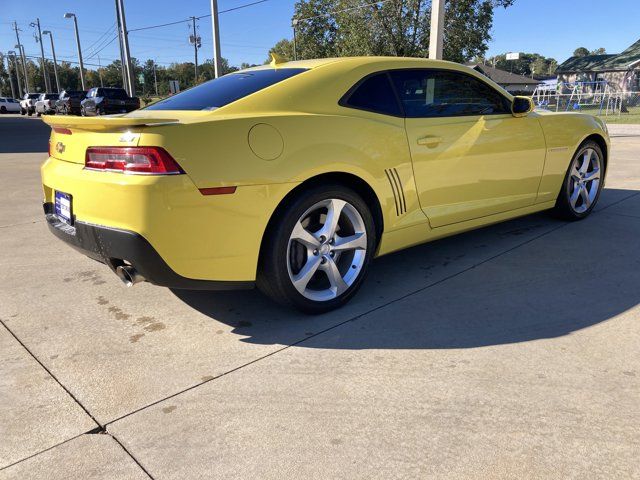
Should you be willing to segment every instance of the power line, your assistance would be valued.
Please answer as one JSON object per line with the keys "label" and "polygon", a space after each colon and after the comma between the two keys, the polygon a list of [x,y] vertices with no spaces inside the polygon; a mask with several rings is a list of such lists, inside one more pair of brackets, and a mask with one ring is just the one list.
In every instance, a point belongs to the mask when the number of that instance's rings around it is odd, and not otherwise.
{"label": "power line", "polygon": [[[192,21],[191,17],[186,19],[167,23],[142,27],[134,29],[129,29],[128,33],[145,30],[158,28],[175,25],[183,23],[188,23]],[[242,9],[259,4],[266,2],[271,0],[258,0],[253,2],[241,5],[224,10],[219,11],[220,14]],[[199,16],[195,18],[198,19],[208,18],[211,17],[211,13],[206,15]]]}
{"label": "power line", "polygon": [[114,24],[101,35],[100,36],[97,40],[87,47],[86,48],[87,52],[93,49],[95,45],[96,45],[102,42],[104,37],[108,36],[111,32],[115,30],[116,25],[114,21]]}
{"label": "power line", "polygon": [[118,37],[116,34],[110,41],[105,44],[100,48],[99,49],[94,51],[91,55],[87,56],[87,59],[90,59],[95,57],[96,56],[107,47],[115,41]]}
{"label": "power line", "polygon": [[392,0],[381,0],[374,2],[365,4],[334,11],[309,17],[301,18],[296,20],[299,22],[305,21],[317,18],[327,17],[335,14],[367,7],[382,4],[388,2]]}

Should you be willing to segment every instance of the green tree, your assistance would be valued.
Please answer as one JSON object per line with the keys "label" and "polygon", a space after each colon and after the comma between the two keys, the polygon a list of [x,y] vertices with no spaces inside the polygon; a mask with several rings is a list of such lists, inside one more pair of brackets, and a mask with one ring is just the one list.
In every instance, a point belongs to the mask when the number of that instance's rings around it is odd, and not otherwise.
{"label": "green tree", "polygon": [[579,47],[573,52],[573,56],[579,57],[583,57],[588,55],[591,53],[590,52],[587,48],[583,47]]}
{"label": "green tree", "polygon": [[494,67],[520,75],[531,76],[533,72],[535,76],[544,76],[554,74],[558,62],[554,59],[545,57],[537,53],[520,53],[519,60],[506,60],[506,54],[497,55],[488,59],[487,62]]}
{"label": "green tree", "polygon": [[606,50],[604,47],[600,47],[591,51],[590,54],[597,55],[601,55],[606,54]]}
{"label": "green tree", "polygon": [[[389,0],[384,3],[362,5],[354,0],[300,0],[295,4],[293,20],[297,21],[296,32],[296,49],[298,58],[319,58],[356,55],[383,55],[424,57],[428,54],[431,7],[431,0]],[[445,26],[444,59],[461,62],[482,54],[486,51],[495,8],[511,6],[515,0],[448,0],[445,4]],[[293,57],[293,46],[290,40],[281,40],[270,50],[289,58]]]}

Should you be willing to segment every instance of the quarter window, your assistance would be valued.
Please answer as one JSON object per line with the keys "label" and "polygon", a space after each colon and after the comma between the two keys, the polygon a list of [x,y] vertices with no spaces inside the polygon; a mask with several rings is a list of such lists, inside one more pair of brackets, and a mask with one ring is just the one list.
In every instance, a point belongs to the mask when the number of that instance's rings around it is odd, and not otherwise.
{"label": "quarter window", "polygon": [[441,117],[498,114],[510,113],[510,108],[508,100],[493,88],[470,75],[451,71],[427,70],[397,70],[390,72],[393,81],[403,106],[406,117]]}
{"label": "quarter window", "polygon": [[388,115],[401,116],[401,111],[387,73],[383,72],[368,77],[359,83],[351,93],[347,95],[346,99],[341,101],[341,105]]}

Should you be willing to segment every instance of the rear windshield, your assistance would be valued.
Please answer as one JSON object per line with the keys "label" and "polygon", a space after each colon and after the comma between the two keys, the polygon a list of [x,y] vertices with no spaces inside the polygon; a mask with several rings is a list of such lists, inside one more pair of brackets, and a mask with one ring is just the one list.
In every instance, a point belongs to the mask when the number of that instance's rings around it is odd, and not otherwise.
{"label": "rear windshield", "polygon": [[45,97],[45,99],[56,99],[60,96],[57,94],[46,94]]}
{"label": "rear windshield", "polygon": [[29,94],[28,98],[31,99],[35,99],[39,98],[41,94],[37,94],[38,93],[34,94]]}
{"label": "rear windshield", "polygon": [[73,98],[84,97],[85,93],[84,91],[66,91],[66,96]]}
{"label": "rear windshield", "polygon": [[128,96],[124,89],[106,89],[102,92],[104,97],[111,99],[126,99],[129,97]]}
{"label": "rear windshield", "polygon": [[229,74],[202,84],[146,107],[147,110],[212,110],[224,106],[244,97],[282,81],[301,73],[307,70],[300,68],[285,68],[281,69],[269,69],[235,73]]}

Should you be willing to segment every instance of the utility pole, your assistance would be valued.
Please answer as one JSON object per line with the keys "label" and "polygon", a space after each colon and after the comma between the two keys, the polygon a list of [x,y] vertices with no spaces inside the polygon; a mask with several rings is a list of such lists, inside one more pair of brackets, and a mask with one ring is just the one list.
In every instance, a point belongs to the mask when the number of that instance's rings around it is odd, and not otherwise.
{"label": "utility pole", "polygon": [[431,24],[430,29],[429,54],[429,58],[432,59],[443,60],[443,46],[444,26],[445,4],[445,0],[432,0]]}
{"label": "utility pole", "polygon": [[50,80],[47,72],[46,65],[46,61],[44,55],[44,50],[42,38],[42,34],[39,19],[38,17],[35,22],[30,23],[30,26],[37,27],[37,34],[36,41],[39,42],[41,51],[41,59],[42,73],[45,86],[45,92],[50,93],[51,89]]}
{"label": "utility pole", "polygon": [[124,56],[121,27],[120,28],[121,23],[118,5],[118,0],[115,0],[116,11],[117,29],[121,65],[122,85],[125,90],[130,94],[128,91],[126,77],[126,70]]}
{"label": "utility pole", "polygon": [[54,73],[56,84],[56,92],[60,93],[60,87],[58,74],[57,67],[57,61],[55,52],[53,36],[51,31],[47,30],[46,30],[41,33],[44,35],[49,35],[50,39],[53,59],[54,69]]}
{"label": "utility pole", "polygon": [[297,31],[298,19],[293,19],[292,21],[293,37],[293,56],[294,56],[293,60],[297,60]]}
{"label": "utility pole", "polygon": [[217,0],[211,0],[212,33],[213,43],[213,58],[215,78],[217,78],[222,75],[222,70],[220,42],[219,27],[218,11],[218,7]]}
{"label": "utility pole", "polygon": [[200,45],[200,39],[197,34],[196,23],[196,17],[192,15],[191,20],[192,18],[193,33],[190,37],[190,43],[194,45],[195,72],[194,85],[197,85],[198,73],[198,49]]}
{"label": "utility pole", "polygon": [[134,73],[132,69],[128,38],[128,34],[126,26],[126,21],[123,0],[116,0],[117,8],[120,20],[120,25],[124,57],[126,68],[127,77],[126,81],[128,92],[131,97],[135,96],[135,92]]}
{"label": "utility pole", "polygon": [[26,62],[26,58],[24,54],[24,50],[20,41],[19,35],[19,31],[22,31],[18,27],[16,22],[14,20],[14,29],[16,34],[17,44],[14,48],[18,48],[21,56],[24,76],[25,80],[25,93],[30,91],[29,81],[28,78]]}
{"label": "utility pole", "polygon": [[153,61],[153,69],[154,77],[155,91],[157,97],[158,95],[158,87],[156,71],[156,63],[154,59]]}
{"label": "utility pole", "polygon": [[18,96],[21,97],[24,92],[22,91],[22,87],[20,77],[19,68],[17,58],[15,52],[16,51],[9,51],[8,54],[9,56],[13,55],[14,67],[15,72],[18,85]]}
{"label": "utility pole", "polygon": [[20,44],[21,45],[16,45],[15,48],[19,48],[23,66],[23,70],[25,78],[26,89],[27,89],[25,93],[30,90],[29,88],[29,84],[26,65],[26,55],[24,50],[24,46]]}
{"label": "utility pole", "polygon": [[103,83],[103,79],[101,69],[102,69],[101,64],[101,60],[99,54],[97,54],[98,61],[99,65],[98,74],[99,74],[100,82],[101,87],[104,87]]}

